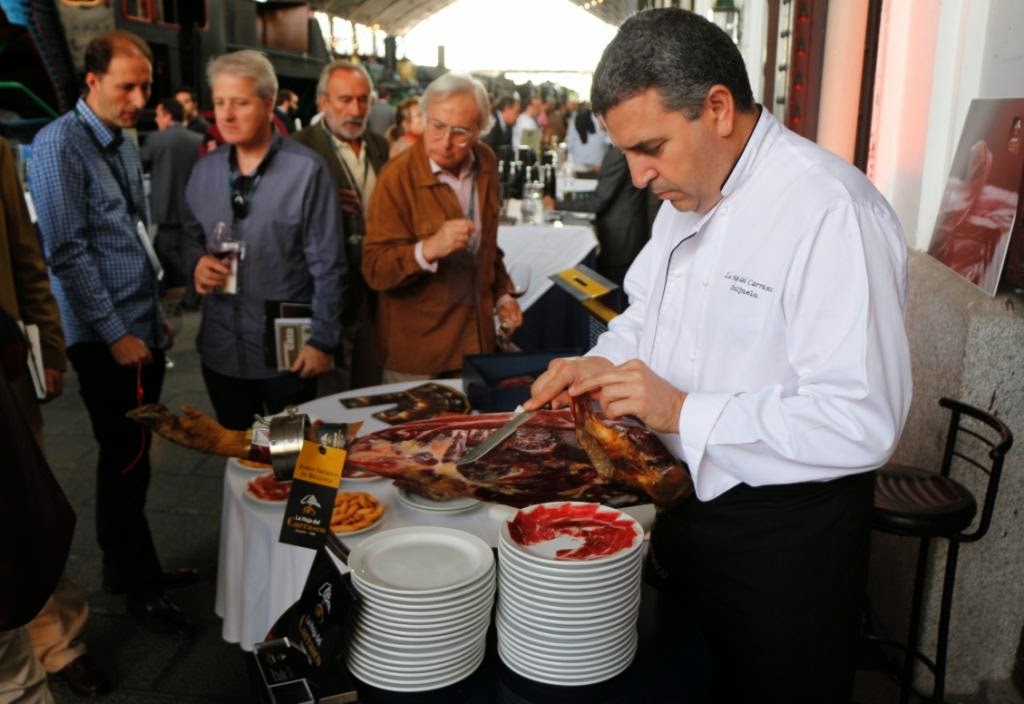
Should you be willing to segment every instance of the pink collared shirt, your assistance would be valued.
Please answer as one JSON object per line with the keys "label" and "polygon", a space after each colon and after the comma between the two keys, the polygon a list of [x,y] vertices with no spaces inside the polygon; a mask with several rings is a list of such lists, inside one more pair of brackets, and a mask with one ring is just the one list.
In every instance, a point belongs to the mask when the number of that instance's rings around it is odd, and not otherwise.
{"label": "pink collared shirt", "polygon": [[[472,217],[474,228],[470,238],[470,248],[473,253],[477,252],[480,244],[481,218],[479,199],[475,187],[476,182],[475,173],[475,155],[471,150],[457,176],[444,169],[428,157],[429,166],[440,182],[447,185],[454,191],[463,213],[468,219],[472,204]],[[433,272],[437,272],[437,262],[427,262],[422,252],[423,241],[417,243],[414,252],[414,256],[422,269]]]}

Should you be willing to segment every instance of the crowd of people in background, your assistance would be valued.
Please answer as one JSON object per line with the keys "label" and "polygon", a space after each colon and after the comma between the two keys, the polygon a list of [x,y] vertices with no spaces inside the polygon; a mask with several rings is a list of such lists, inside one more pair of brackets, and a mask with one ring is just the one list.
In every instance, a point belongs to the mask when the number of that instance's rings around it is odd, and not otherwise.
{"label": "crowd of people in background", "polygon": [[[74,108],[38,133],[28,173],[43,250],[20,249],[18,285],[39,292],[26,316],[43,326],[50,395],[59,395],[65,356],[75,369],[99,448],[96,513],[105,591],[125,595],[127,609],[147,630],[184,637],[195,633],[193,622],[168,596],[168,591],[195,582],[199,573],[188,567],[164,570],[145,516],[151,437],[124,416],[140,402],[159,401],[174,335],[167,307],[203,311],[197,342],[204,380],[217,418],[226,428],[248,429],[255,415],[272,414],[324,394],[386,382],[457,375],[464,355],[494,352],[497,330],[509,337],[524,321],[496,239],[500,210],[495,152],[527,140],[531,145],[569,143],[568,156],[581,170],[607,173],[611,181],[576,209],[600,212],[628,185],[623,163],[603,161],[608,139],[587,106],[570,95],[508,91],[494,97],[470,75],[446,73],[420,91],[376,85],[362,62],[337,59],[323,68],[316,89],[316,115],[303,126],[300,94],[279,85],[271,63],[260,52],[241,50],[215,58],[206,69],[213,121],[200,110],[200,91],[185,85],[164,96],[152,96],[152,53],[143,38],[112,29],[96,36],[85,51],[85,91]],[[75,639],[87,619],[88,606],[78,587],[63,577],[37,619],[0,643],[8,662],[24,665],[25,691],[45,691],[45,672],[59,672],[78,694],[105,693],[112,685]],[[295,355],[282,364],[267,336],[271,304],[302,304],[309,334]],[[155,129],[132,139],[153,98]],[[621,282],[620,259],[607,272]]]}

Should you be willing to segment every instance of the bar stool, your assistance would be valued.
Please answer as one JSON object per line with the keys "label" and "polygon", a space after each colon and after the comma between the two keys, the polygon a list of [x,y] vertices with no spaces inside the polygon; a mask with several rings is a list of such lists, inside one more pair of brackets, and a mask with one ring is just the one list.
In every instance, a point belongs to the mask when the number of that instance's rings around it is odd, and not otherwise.
{"label": "bar stool", "polygon": [[[915,660],[921,660],[934,674],[933,702],[943,703],[944,699],[948,636],[959,545],[980,540],[988,530],[998,489],[1004,458],[1013,443],[1012,433],[1002,422],[988,413],[959,401],[943,398],[938,403],[951,411],[945,448],[939,473],[890,463],[876,472],[873,520],[875,529],[892,534],[920,538],[906,644],[879,638],[878,643],[897,647],[905,652],[900,682],[901,693],[900,704],[907,704],[911,693]],[[935,661],[919,651],[918,640],[929,544],[932,538],[946,538],[948,545],[942,589]],[[980,516],[974,531],[966,533],[977,513],[977,504],[971,492],[949,476],[956,457],[956,467],[969,465],[988,475]]]}

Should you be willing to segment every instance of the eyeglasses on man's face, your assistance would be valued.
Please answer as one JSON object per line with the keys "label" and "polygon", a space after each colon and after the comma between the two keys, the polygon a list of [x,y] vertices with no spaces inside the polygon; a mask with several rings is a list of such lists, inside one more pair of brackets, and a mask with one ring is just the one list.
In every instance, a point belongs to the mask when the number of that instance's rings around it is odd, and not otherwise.
{"label": "eyeglasses on man's face", "polygon": [[464,147],[469,144],[473,136],[473,132],[468,128],[449,125],[433,118],[427,117],[427,125],[433,136],[451,140],[453,144],[460,147]]}

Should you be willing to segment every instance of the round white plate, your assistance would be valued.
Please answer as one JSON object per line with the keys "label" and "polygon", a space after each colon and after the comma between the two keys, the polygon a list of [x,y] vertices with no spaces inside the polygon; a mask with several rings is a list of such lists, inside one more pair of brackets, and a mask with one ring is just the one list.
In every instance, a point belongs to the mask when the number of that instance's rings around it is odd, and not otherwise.
{"label": "round white plate", "polygon": [[370,531],[381,527],[385,523],[387,522],[388,510],[385,508],[384,512],[379,516],[375,522],[363,528],[352,531],[334,531],[335,535],[342,539]]}
{"label": "round white plate", "polygon": [[473,581],[447,590],[427,594],[421,593],[415,593],[397,594],[392,591],[385,591],[361,579],[358,575],[354,575],[353,583],[361,595],[370,600],[399,606],[408,605],[418,608],[439,608],[447,606],[455,601],[468,600],[494,588],[496,581],[496,566],[492,566],[485,574]]}
{"label": "round white plate", "polygon": [[493,597],[482,600],[458,611],[420,612],[396,612],[390,608],[378,607],[366,608],[365,603],[360,610],[360,618],[365,620],[380,628],[392,629],[427,630],[442,628],[452,628],[466,621],[473,621],[482,614],[489,613],[493,605]]}
{"label": "round white plate", "polygon": [[620,659],[596,672],[576,674],[567,674],[563,672],[553,672],[533,666],[523,661],[514,654],[499,645],[498,652],[501,659],[507,667],[518,674],[528,679],[542,683],[565,686],[580,686],[602,682],[612,678],[628,668],[635,656],[635,652],[625,652]]}
{"label": "round white plate", "polygon": [[395,663],[399,662],[415,664],[426,662],[435,662],[465,651],[484,639],[487,631],[482,628],[479,632],[471,634],[441,648],[435,647],[420,648],[400,647],[390,644],[377,643],[361,637],[359,632],[354,633],[350,641],[350,648],[361,654],[366,658]]}
{"label": "round white plate", "polygon": [[370,473],[363,470],[357,470],[361,475],[365,474],[367,476],[351,476],[344,473],[345,471],[343,467],[343,472],[341,480],[341,485],[350,482],[373,482],[384,478],[379,475]]}
{"label": "round white plate", "polygon": [[539,597],[520,589],[517,589],[506,583],[501,592],[502,598],[512,603],[519,604],[538,612],[555,612],[567,616],[580,617],[616,611],[636,600],[640,595],[640,587],[625,587],[621,590],[601,596],[581,599],[569,594],[558,597]]}
{"label": "round white plate", "polygon": [[431,642],[437,645],[441,645],[453,639],[457,639],[471,632],[478,632],[482,629],[486,630],[490,621],[490,615],[489,611],[464,622],[459,622],[453,627],[442,626],[420,631],[413,631],[396,627],[380,626],[372,622],[360,619],[356,621],[356,630],[362,635],[371,640],[378,639],[383,642],[412,643],[424,643]]}
{"label": "round white plate", "polygon": [[562,614],[557,610],[538,610],[528,605],[512,601],[505,595],[499,594],[497,605],[499,609],[528,626],[542,626],[552,629],[585,629],[589,628],[596,632],[613,624],[617,624],[625,619],[636,618],[638,602],[633,602],[631,606],[623,606],[613,612],[594,612],[589,614],[573,615]]}
{"label": "round white plate", "polygon": [[625,633],[623,638],[609,645],[605,650],[577,654],[565,652],[557,652],[534,650],[528,645],[523,646],[508,638],[499,640],[502,649],[514,656],[520,661],[531,666],[551,671],[557,670],[563,674],[577,675],[600,672],[619,663],[626,652],[633,650],[637,647],[637,635]]}
{"label": "round white plate", "polygon": [[[509,522],[502,523],[499,533],[499,541],[512,548],[514,552],[532,561],[568,570],[577,569],[591,569],[595,566],[602,565],[627,558],[642,547],[644,534],[642,525],[635,519],[627,514],[612,508],[601,506],[597,514],[607,517],[609,521],[620,520],[628,522],[633,530],[633,539],[629,546],[609,555],[587,559],[571,559],[555,557],[559,550],[576,548],[584,544],[582,539],[568,535],[563,535],[551,540],[524,546],[514,540],[509,531]],[[533,505],[520,510],[520,514],[528,515],[539,509],[566,506],[592,506],[584,502],[552,502],[550,503]]]}
{"label": "round white plate", "polygon": [[267,465],[260,463],[256,467],[245,464],[245,462],[251,462],[251,460],[243,460],[232,457],[227,460],[230,466],[244,473],[254,473],[261,474],[272,471],[271,465]]}
{"label": "round white plate", "polygon": [[356,587],[365,605],[375,611],[385,611],[396,614],[421,615],[450,613],[454,615],[459,613],[463,610],[475,608],[483,601],[492,598],[496,591],[496,581],[492,579],[470,591],[455,593],[450,599],[419,602],[407,599],[403,600],[391,599],[386,595],[366,589],[364,584]]}
{"label": "round white plate", "polygon": [[433,512],[459,512],[466,511],[480,504],[479,500],[466,497],[458,497],[443,501],[433,500],[410,492],[404,489],[398,489],[398,495],[400,500],[409,506],[418,509]]}
{"label": "round white plate", "polygon": [[[637,550],[621,557],[617,556],[609,561],[576,562],[566,561],[543,561],[532,558],[511,546],[503,539],[499,539],[498,546],[499,559],[514,563],[523,570],[566,580],[583,580],[601,578],[618,571],[627,570],[643,562],[643,550]],[[502,531],[508,530],[503,523]]]}
{"label": "round white plate", "polygon": [[426,678],[441,675],[446,672],[460,670],[464,664],[478,656],[478,650],[486,649],[486,643],[482,641],[479,645],[444,660],[435,660],[419,664],[412,664],[403,662],[383,661],[366,656],[362,653],[350,650],[347,654],[348,658],[356,661],[365,668],[371,668],[376,671],[401,677],[413,677]]}
{"label": "round white plate", "polygon": [[614,586],[614,588],[601,591],[577,590],[538,590],[516,581],[504,574],[499,582],[499,589],[519,596],[531,603],[536,602],[543,605],[558,606],[565,604],[572,604],[603,603],[607,600],[618,595],[635,593],[640,590],[641,580],[639,576],[630,579]]}
{"label": "round white plate", "polygon": [[496,621],[501,620],[527,632],[535,632],[540,636],[546,638],[558,637],[567,641],[590,640],[602,634],[620,628],[632,627],[638,617],[636,613],[615,614],[601,621],[566,623],[553,622],[549,619],[539,620],[535,617],[516,612],[499,603],[496,612]]}
{"label": "round white plate", "polygon": [[573,605],[568,603],[554,606],[527,599],[520,595],[508,592],[499,593],[498,601],[514,613],[531,616],[536,620],[550,619],[552,623],[568,624],[583,622],[590,622],[609,613],[619,613],[635,610],[641,598],[638,591],[635,596],[613,601],[603,602],[599,605]]}
{"label": "round white plate", "polygon": [[388,530],[365,539],[351,551],[348,564],[359,580],[381,591],[397,594],[427,594],[449,590],[475,581],[492,569],[494,560],[490,547],[477,536],[463,531],[433,526],[417,526]]}
{"label": "round white plate", "polygon": [[479,653],[461,669],[453,672],[447,672],[441,677],[429,677],[422,679],[400,679],[396,676],[388,677],[382,677],[372,670],[362,668],[354,661],[350,659],[348,663],[350,671],[360,680],[372,686],[389,691],[404,692],[412,692],[427,691],[444,687],[458,682],[472,674],[480,665],[484,658],[486,649],[481,649]]}
{"label": "round white plate", "polygon": [[610,632],[599,640],[595,639],[589,642],[566,642],[559,639],[546,637],[542,640],[532,640],[523,637],[523,630],[512,627],[503,621],[496,626],[499,640],[523,651],[531,658],[536,659],[542,664],[546,663],[578,661],[579,664],[594,663],[608,659],[620,652],[622,648],[638,636],[635,625]]}
{"label": "round white plate", "polygon": [[534,593],[549,596],[558,596],[566,594],[589,598],[599,598],[615,591],[630,587],[633,582],[642,579],[642,571],[638,565],[636,569],[624,571],[620,574],[610,574],[604,579],[561,581],[516,566],[509,560],[500,560],[498,579],[499,585],[507,583],[517,588],[522,588]]}

